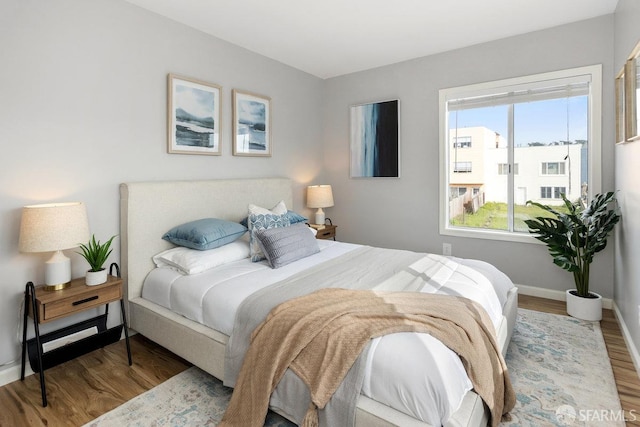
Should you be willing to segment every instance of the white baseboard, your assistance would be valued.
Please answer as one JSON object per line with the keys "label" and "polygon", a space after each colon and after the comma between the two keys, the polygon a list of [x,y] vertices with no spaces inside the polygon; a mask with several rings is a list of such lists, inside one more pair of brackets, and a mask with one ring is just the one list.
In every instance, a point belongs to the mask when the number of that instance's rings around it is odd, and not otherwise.
{"label": "white baseboard", "polygon": [[[10,383],[15,381],[20,380],[21,366],[20,362],[15,362],[15,364],[9,365],[0,371],[0,387]],[[34,372],[29,365],[28,361],[25,371],[25,377],[32,375]]]}
{"label": "white baseboard", "polygon": [[[566,301],[566,291],[561,291],[550,289],[517,284],[518,294],[533,296],[555,300],[562,301]],[[609,298],[602,298],[603,308],[608,309],[613,309],[613,300]]]}
{"label": "white baseboard", "polygon": [[640,377],[640,353],[635,346],[630,333],[625,322],[621,313],[618,307],[614,302],[613,310],[620,326],[625,343],[629,351],[632,360],[639,377]]}

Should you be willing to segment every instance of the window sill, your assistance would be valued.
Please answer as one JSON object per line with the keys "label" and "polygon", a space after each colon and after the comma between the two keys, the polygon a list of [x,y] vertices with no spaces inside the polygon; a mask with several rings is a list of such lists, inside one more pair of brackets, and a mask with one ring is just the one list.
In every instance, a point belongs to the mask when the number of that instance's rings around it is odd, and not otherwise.
{"label": "window sill", "polygon": [[450,227],[444,227],[440,226],[440,235],[470,238],[484,239],[511,242],[534,244],[544,244],[544,243],[534,238],[532,234],[504,232],[497,230],[480,229],[472,228]]}

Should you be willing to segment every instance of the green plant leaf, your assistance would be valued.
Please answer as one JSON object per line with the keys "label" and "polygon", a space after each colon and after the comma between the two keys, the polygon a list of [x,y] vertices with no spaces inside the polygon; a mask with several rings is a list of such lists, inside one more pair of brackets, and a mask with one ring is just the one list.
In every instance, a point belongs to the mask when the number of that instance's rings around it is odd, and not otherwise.
{"label": "green plant leaf", "polygon": [[561,212],[549,206],[527,200],[527,205],[534,205],[552,214],[555,217],[538,217],[524,221],[535,238],[545,243],[553,259],[554,264],[572,273],[579,296],[587,296],[589,292],[589,268],[595,254],[605,249],[608,237],[620,219],[620,215],[617,210],[615,192],[609,192],[595,195],[589,204],[583,207],[581,201],[571,202],[562,194],[563,202],[567,209],[567,213]]}
{"label": "green plant leaf", "polygon": [[117,235],[112,236],[110,239],[103,244],[92,235],[92,237],[87,244],[80,244],[81,252],[76,252],[84,257],[89,264],[92,272],[103,270],[104,265],[112,251],[110,247],[114,239]]}

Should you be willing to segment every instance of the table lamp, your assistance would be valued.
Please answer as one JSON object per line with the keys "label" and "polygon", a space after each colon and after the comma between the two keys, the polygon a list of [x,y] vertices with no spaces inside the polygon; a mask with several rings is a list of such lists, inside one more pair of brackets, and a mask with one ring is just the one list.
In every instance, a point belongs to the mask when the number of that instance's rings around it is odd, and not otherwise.
{"label": "table lamp", "polygon": [[89,241],[89,230],[86,207],[82,202],[69,202],[65,203],[55,203],[25,206],[23,207],[19,240],[19,250],[26,253],[49,252],[54,252],[51,258],[45,264],[45,290],[60,290],[69,286],[71,278],[71,272],[70,259],[63,254],[63,250],[77,247],[82,243]]}
{"label": "table lamp", "polygon": [[315,216],[315,224],[325,224],[325,214],[322,208],[334,206],[334,202],[333,198],[331,185],[316,185],[307,187],[307,207],[312,208],[317,208]]}

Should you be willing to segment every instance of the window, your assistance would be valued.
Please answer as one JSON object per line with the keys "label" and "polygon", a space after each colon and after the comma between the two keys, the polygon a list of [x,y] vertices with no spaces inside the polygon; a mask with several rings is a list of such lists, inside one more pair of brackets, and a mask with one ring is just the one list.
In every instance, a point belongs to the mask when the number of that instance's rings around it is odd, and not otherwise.
{"label": "window", "polygon": [[[508,175],[509,171],[509,164],[507,163],[499,163],[498,166],[498,175]],[[519,168],[517,163],[513,165],[514,174],[517,175],[518,173]]]}
{"label": "window", "polygon": [[466,187],[451,187],[450,190],[450,199],[448,200],[452,200],[462,196],[467,193],[465,192],[467,191]]}
{"label": "window", "polygon": [[457,148],[471,148],[471,136],[463,136],[459,137],[454,137],[454,147]]}
{"label": "window", "polygon": [[542,169],[541,173],[544,175],[565,175],[565,162],[542,162]]}
{"label": "window", "polygon": [[[534,206],[526,205],[528,200],[561,205],[561,193],[571,200],[586,199],[600,190],[601,84],[602,67],[598,65],[440,90],[441,131],[440,141],[442,198],[440,204],[440,230],[443,234],[529,242],[533,241],[523,220],[539,215]],[[472,213],[465,211],[458,201],[449,199],[452,187],[460,187],[473,184],[473,196],[481,206]]]}
{"label": "window", "polygon": [[566,194],[566,187],[541,187],[540,196],[541,199],[562,199],[562,194]]}
{"label": "window", "polygon": [[472,162],[455,162],[454,165],[454,173],[471,173],[472,171]]}

